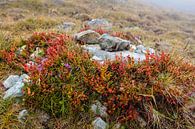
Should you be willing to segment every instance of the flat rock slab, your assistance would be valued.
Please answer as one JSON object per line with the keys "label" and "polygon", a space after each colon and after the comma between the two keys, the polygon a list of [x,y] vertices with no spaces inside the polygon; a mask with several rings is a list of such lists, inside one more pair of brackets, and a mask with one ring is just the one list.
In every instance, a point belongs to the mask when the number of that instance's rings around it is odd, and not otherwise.
{"label": "flat rock slab", "polygon": [[128,51],[129,50],[124,51],[110,52],[109,52],[102,50],[101,49],[99,45],[83,45],[83,48],[95,57],[96,58],[91,58],[94,59],[99,59],[96,61],[103,61],[107,60],[107,59],[112,61],[116,60],[116,56],[121,57],[123,58],[121,59],[127,59],[129,57],[134,58],[135,62],[142,61],[146,59],[145,54],[141,53],[137,53]]}
{"label": "flat rock slab", "polygon": [[59,29],[66,32],[69,31],[71,31],[75,28],[76,24],[72,22],[64,22],[63,24],[58,26]]}

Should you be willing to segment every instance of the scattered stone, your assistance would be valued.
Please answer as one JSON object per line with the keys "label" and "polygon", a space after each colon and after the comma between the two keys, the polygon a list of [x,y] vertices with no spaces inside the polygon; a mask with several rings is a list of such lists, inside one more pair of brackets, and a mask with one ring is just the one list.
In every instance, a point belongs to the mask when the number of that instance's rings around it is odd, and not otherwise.
{"label": "scattered stone", "polygon": [[117,3],[122,3],[123,4],[129,1],[127,0],[112,0]]}
{"label": "scattered stone", "polygon": [[83,31],[79,33],[75,34],[74,38],[76,39],[74,40],[81,42],[81,43],[92,44],[97,44],[99,41],[98,40],[100,36],[100,34],[92,30],[86,30],[88,31]]}
{"label": "scattered stone", "polygon": [[78,19],[82,21],[87,21],[92,19],[88,14],[80,13],[78,14],[77,14],[73,17],[77,19]]}
{"label": "scattered stone", "polygon": [[70,31],[74,29],[76,25],[75,23],[69,22],[64,22],[62,25],[58,26],[59,29],[65,31]]}
{"label": "scattered stone", "polygon": [[95,115],[100,115],[102,117],[107,117],[108,115],[106,111],[107,111],[107,108],[104,106],[98,101],[96,101],[96,103],[91,106],[91,109]]}
{"label": "scattered stone", "polygon": [[97,29],[101,29],[99,28],[106,30],[110,30],[112,28],[112,24],[110,23],[105,19],[92,19],[92,20],[85,23],[84,22],[84,26],[89,27],[89,28],[94,30]]}
{"label": "scattered stone", "polygon": [[152,28],[152,30],[155,34],[160,35],[165,33],[166,31],[164,29],[158,28]]}
{"label": "scattered stone", "polygon": [[28,112],[25,108],[24,110],[20,111],[18,116],[18,120],[23,123],[25,121],[28,114]]}
{"label": "scattered stone", "polygon": [[99,117],[97,117],[92,123],[92,124],[94,128],[95,129],[107,129],[108,128],[108,124]]}
{"label": "scattered stone", "polygon": [[23,96],[22,89],[24,87],[24,83],[22,81],[18,81],[17,83],[16,81],[16,84],[10,88],[6,91],[5,90],[5,94],[3,98],[3,99],[14,98],[15,97],[19,97]]}
{"label": "scattered stone", "polygon": [[8,89],[9,88],[13,87],[20,78],[18,75],[10,75],[3,83],[4,87]]}
{"label": "scattered stone", "polygon": [[131,30],[129,31],[141,30],[140,27],[136,26],[128,26],[130,27],[125,27],[124,30],[128,31]]}
{"label": "scattered stone", "polygon": [[111,52],[118,51],[129,50],[130,48],[130,46],[131,42],[126,40],[124,40],[120,38],[111,36],[107,34],[103,34],[99,39],[101,49],[107,51]]}
{"label": "scattered stone", "polygon": [[66,2],[63,0],[53,0],[51,1],[58,5],[62,5]]}
{"label": "scattered stone", "polygon": [[0,6],[6,5],[8,3],[5,1],[0,1]]}

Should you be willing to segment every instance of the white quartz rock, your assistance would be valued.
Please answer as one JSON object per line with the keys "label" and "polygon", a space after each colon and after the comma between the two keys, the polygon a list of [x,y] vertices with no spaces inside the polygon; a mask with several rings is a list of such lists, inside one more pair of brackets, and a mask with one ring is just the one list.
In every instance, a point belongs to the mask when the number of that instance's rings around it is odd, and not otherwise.
{"label": "white quartz rock", "polygon": [[99,117],[97,117],[92,123],[92,124],[94,128],[95,129],[107,129],[108,125],[108,124]]}
{"label": "white quartz rock", "polygon": [[4,87],[8,89],[9,88],[10,88],[16,84],[16,82],[21,78],[17,75],[10,75],[3,83]]}
{"label": "white quartz rock", "polygon": [[3,98],[4,99],[6,99],[16,97],[21,97],[23,95],[22,90],[23,86],[24,88],[24,83],[22,81],[18,81],[17,83],[16,81],[16,84],[10,88],[6,91],[5,90],[5,94]]}

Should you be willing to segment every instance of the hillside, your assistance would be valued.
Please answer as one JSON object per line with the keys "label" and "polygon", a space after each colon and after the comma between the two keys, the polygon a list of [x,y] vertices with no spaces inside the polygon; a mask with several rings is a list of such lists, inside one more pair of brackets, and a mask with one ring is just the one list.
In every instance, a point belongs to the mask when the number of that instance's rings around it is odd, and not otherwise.
{"label": "hillside", "polygon": [[[0,128],[5,129],[15,128],[34,129],[64,129],[97,128],[98,122],[101,129],[110,128],[146,128],[150,129],[155,128],[160,128],[164,129],[169,128],[189,129],[194,128],[195,124],[194,108],[195,70],[195,15],[183,13],[171,10],[165,10],[132,0],[40,0],[1,0],[0,5],[0,78],[1,82],[0,91]],[[9,90],[17,85],[15,97],[11,97]]]}

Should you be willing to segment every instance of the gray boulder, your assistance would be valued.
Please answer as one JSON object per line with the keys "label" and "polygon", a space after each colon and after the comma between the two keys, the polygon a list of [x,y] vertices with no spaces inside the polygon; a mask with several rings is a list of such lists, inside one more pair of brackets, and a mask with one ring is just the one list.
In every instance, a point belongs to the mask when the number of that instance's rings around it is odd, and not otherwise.
{"label": "gray boulder", "polygon": [[107,51],[111,52],[118,51],[129,50],[130,48],[130,46],[131,42],[126,40],[124,40],[120,38],[111,36],[107,34],[103,34],[99,39],[101,49]]}
{"label": "gray boulder", "polygon": [[92,18],[87,14],[83,13],[79,13],[73,16],[73,17],[78,20],[85,21],[91,20]]}
{"label": "gray boulder", "polygon": [[95,129],[107,129],[108,128],[108,124],[99,117],[97,117],[92,123],[92,124],[94,128]]}
{"label": "gray boulder", "polygon": [[25,121],[28,114],[28,112],[25,108],[24,110],[20,111],[18,116],[18,120],[23,123]]}
{"label": "gray boulder", "polygon": [[59,29],[63,31],[70,31],[74,29],[76,25],[75,23],[69,22],[64,22],[62,25],[58,26]]}
{"label": "gray boulder", "polygon": [[74,39],[77,41],[88,44],[97,44],[99,41],[98,40],[100,36],[100,34],[92,30],[88,30],[86,31],[85,31],[78,33],[74,35]]}
{"label": "gray boulder", "polygon": [[98,101],[96,101],[96,103],[91,106],[91,109],[95,115],[100,115],[102,117],[107,117],[108,115],[106,111],[107,111],[107,108],[104,106]]}
{"label": "gray boulder", "polygon": [[89,27],[89,28],[94,30],[95,29],[101,29],[99,28],[106,30],[110,30],[112,28],[112,24],[110,23],[105,19],[93,19],[90,21],[86,21],[88,22],[84,23],[84,26]]}

